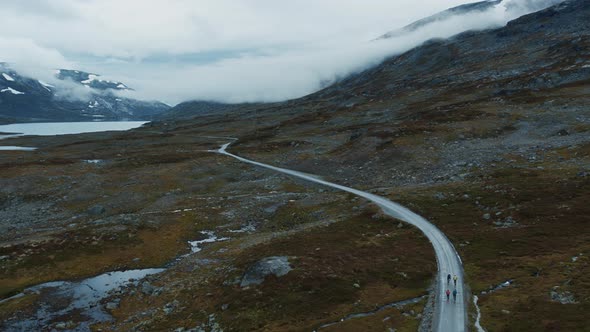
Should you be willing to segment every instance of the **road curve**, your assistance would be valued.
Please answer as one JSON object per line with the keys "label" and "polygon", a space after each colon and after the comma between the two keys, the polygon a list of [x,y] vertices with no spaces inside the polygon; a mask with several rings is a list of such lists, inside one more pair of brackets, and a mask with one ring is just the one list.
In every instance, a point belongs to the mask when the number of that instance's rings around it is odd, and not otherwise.
{"label": "road curve", "polygon": [[[369,200],[378,205],[385,214],[415,226],[423,232],[433,245],[438,265],[435,304],[435,311],[433,321],[433,330],[441,332],[466,331],[466,302],[468,298],[464,292],[463,269],[461,260],[453,245],[439,229],[425,219],[401,205],[376,195],[333,183],[321,179],[312,175],[273,166],[243,158],[226,151],[231,142],[214,151],[223,155],[229,156],[244,162],[286,174],[316,183],[351,193]],[[448,288],[453,293],[453,280],[447,285],[447,274],[457,275],[458,280],[456,288],[458,293],[456,303],[451,299],[448,303],[444,294]]]}

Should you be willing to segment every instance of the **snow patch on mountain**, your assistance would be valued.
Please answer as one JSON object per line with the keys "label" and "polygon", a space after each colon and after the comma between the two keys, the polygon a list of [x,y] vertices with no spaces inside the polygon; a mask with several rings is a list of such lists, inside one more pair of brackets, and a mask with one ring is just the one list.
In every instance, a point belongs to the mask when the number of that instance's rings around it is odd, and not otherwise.
{"label": "snow patch on mountain", "polygon": [[2,75],[7,81],[11,81],[14,82],[15,80],[9,75],[5,73],[2,73]]}
{"label": "snow patch on mountain", "polygon": [[10,93],[16,95],[23,95],[26,93],[22,92],[9,87],[1,90],[0,91],[0,92],[5,93]]}
{"label": "snow patch on mountain", "polygon": [[47,91],[51,92],[51,89],[49,88],[55,88],[55,86],[47,83],[41,80],[38,80],[39,84],[41,84]]}
{"label": "snow patch on mountain", "polygon": [[98,76],[94,74],[89,74],[88,77],[89,78],[80,82],[83,84],[89,84],[93,81],[97,79]]}

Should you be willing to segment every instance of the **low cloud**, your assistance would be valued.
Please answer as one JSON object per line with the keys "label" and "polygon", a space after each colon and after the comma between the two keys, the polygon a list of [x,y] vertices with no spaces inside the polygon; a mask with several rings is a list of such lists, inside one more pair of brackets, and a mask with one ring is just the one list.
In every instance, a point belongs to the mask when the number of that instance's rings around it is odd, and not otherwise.
{"label": "low cloud", "polygon": [[321,88],[322,83],[329,82],[378,64],[386,58],[406,51],[434,38],[447,38],[468,30],[482,30],[504,26],[508,21],[527,13],[560,1],[551,1],[513,0],[495,7],[487,11],[457,16],[452,16],[444,20],[435,22],[415,31],[392,38],[372,42],[364,41],[353,42],[343,39],[310,44],[296,49],[278,50],[270,50],[264,55],[246,55],[205,65],[185,65],[178,67],[163,66],[154,69],[146,80],[138,77],[129,79],[137,88],[136,95],[142,98],[152,98],[164,93],[170,102],[193,99],[209,100],[234,103],[234,102],[279,101],[303,96]]}
{"label": "low cloud", "polygon": [[71,80],[58,80],[51,83],[56,87],[56,93],[54,94],[54,98],[62,100],[73,101],[81,101],[86,102],[91,100],[94,95],[98,95],[103,92],[87,87]]}
{"label": "low cloud", "polygon": [[504,6],[515,15],[523,15],[532,12],[536,11],[555,5],[564,1],[565,0],[508,0]]}
{"label": "low cloud", "polygon": [[0,62],[5,62],[9,63],[11,67],[17,71],[22,75],[32,77],[46,81],[51,81],[55,79],[51,69],[67,67],[71,65],[60,52],[55,49],[47,48],[39,45],[34,40],[23,38],[18,38],[4,37],[0,35]]}
{"label": "low cloud", "polygon": [[[315,91],[326,83],[377,64],[385,58],[405,51],[433,38],[446,38],[467,30],[479,30],[501,26],[519,16],[561,1],[553,0],[508,0],[489,11],[451,17],[399,37],[373,42],[369,41],[384,33],[463,2],[459,0],[429,0],[417,6],[411,1],[370,0],[364,3],[330,0],[317,1],[305,0],[287,3],[267,0],[220,0],[215,2],[179,0],[169,1],[93,1],[57,0],[49,6],[47,1],[35,0],[48,6],[49,15],[13,5],[11,10],[22,12],[21,17],[9,16],[0,23],[20,25],[33,17],[47,23],[48,28],[38,33],[25,26],[19,41],[28,43],[25,67],[30,67],[36,58],[45,58],[44,63],[99,73],[106,79],[122,81],[136,90],[122,93],[126,96],[151,100],[161,100],[170,104],[196,99],[233,102],[276,101],[299,97]],[[4,47],[0,36],[0,54],[4,54]]]}

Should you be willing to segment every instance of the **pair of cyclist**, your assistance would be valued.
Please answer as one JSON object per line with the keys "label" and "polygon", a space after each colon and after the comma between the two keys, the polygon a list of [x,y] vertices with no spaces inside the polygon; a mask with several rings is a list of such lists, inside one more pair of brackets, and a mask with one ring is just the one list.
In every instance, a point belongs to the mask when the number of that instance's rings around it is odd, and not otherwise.
{"label": "pair of cyclist", "polygon": [[[450,295],[451,293],[449,289],[446,290],[446,296],[448,302],[450,299]],[[454,302],[456,302],[457,291],[455,288],[452,293],[453,295]]]}
{"label": "pair of cyclist", "polygon": [[[458,279],[457,275],[454,275],[453,277],[454,285],[456,288]],[[451,278],[451,274],[448,274],[447,277],[447,286],[450,282]]]}

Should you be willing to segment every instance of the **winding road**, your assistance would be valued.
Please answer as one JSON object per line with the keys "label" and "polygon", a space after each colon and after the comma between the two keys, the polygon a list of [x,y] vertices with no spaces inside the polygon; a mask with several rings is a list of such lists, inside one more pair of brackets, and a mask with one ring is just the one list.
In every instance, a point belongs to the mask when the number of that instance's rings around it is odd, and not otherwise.
{"label": "winding road", "polygon": [[[435,226],[420,216],[401,205],[376,195],[351,188],[326,181],[312,175],[273,166],[243,158],[226,151],[231,142],[222,146],[214,152],[234,158],[240,161],[265,168],[316,183],[351,193],[364,198],[378,205],[387,215],[415,226],[421,230],[433,245],[438,265],[438,270],[436,287],[435,308],[433,320],[433,330],[441,332],[466,331],[466,301],[467,297],[464,291],[462,262],[454,247],[447,237]],[[453,291],[453,280],[447,285],[447,274],[457,275],[458,279],[456,289],[458,293],[456,303],[451,299],[448,303],[444,294],[447,288]]]}

